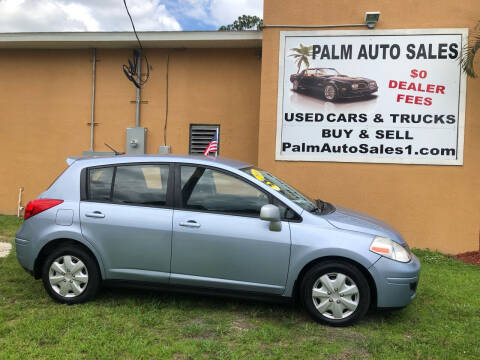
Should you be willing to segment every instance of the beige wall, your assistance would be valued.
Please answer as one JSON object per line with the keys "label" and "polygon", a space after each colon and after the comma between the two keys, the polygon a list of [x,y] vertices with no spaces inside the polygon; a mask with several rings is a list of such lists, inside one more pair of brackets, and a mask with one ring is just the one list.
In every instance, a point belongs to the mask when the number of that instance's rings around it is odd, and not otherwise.
{"label": "beige wall", "polygon": [[[277,99],[279,44],[279,31],[285,29],[264,29],[263,36],[262,78],[260,114],[259,147],[259,166],[273,172],[312,196],[326,200],[373,215],[394,225],[413,247],[437,249],[451,254],[479,249],[480,211],[480,119],[478,108],[480,92],[480,79],[469,79],[467,85],[467,95],[464,166],[434,166],[412,165],[275,161],[275,139]],[[264,23],[298,25],[362,23],[365,11],[382,11],[377,29],[432,28],[473,28],[480,18],[480,7],[477,0],[452,1],[448,0],[427,1],[423,0],[406,0],[402,1],[368,0],[307,1],[303,0],[264,0]]]}
{"label": "beige wall", "polygon": [[[256,57],[257,49],[147,49],[152,67],[151,78],[143,91],[142,99],[149,102],[141,108],[141,125],[148,128],[147,151],[154,154],[163,142],[163,128],[165,120],[166,59],[169,54],[169,112],[167,144],[172,146],[173,153],[188,153],[189,123],[221,124],[221,147],[222,155],[254,163],[275,173],[313,197],[320,198],[376,216],[392,224],[402,232],[411,245],[454,253],[478,249],[480,221],[480,120],[477,109],[480,92],[480,80],[468,79],[464,160],[464,166],[446,166],[274,161],[277,99],[279,29],[264,29],[262,62]],[[45,189],[66,165],[65,158],[89,149],[90,133],[91,59],[91,50],[0,50],[0,114],[3,151],[0,175],[0,213],[15,213],[18,187],[25,187],[24,204]],[[369,0],[306,1],[302,0],[264,0],[264,24],[330,24],[363,22],[364,11],[382,11],[378,29],[468,27],[472,29],[480,17],[480,8],[477,0],[407,0],[403,1]],[[125,128],[134,126],[135,106],[135,88],[123,76],[121,66],[132,53],[126,49],[99,49],[97,68],[95,150],[106,151],[105,142],[120,150],[125,151]]]}
{"label": "beige wall", "polygon": [[68,155],[78,154],[89,146],[89,130],[86,124],[90,118],[90,59],[88,51],[78,51],[62,50],[52,51],[0,50],[0,109],[2,150],[1,154],[2,166],[0,173],[0,213],[15,214],[19,186],[25,187],[25,199],[32,199],[45,189],[66,166],[65,159]]}
{"label": "beige wall", "polygon": [[[90,130],[91,84],[91,50],[0,50],[0,108],[2,151],[2,169],[0,173],[0,213],[15,214],[19,186],[25,188],[23,204],[39,195],[66,166],[65,157],[80,155],[90,147]],[[147,53],[152,67],[151,76],[142,93],[142,99],[149,102],[141,107],[141,126],[147,127],[147,153],[156,153],[163,142],[166,96],[166,59],[169,54],[169,115],[167,133],[167,144],[171,145],[173,153],[188,153],[189,127],[190,123],[221,124],[221,155],[257,163],[258,121],[260,90],[260,62],[254,49],[188,49],[184,50],[148,49]],[[125,151],[125,130],[135,125],[135,87],[124,77],[121,67],[131,55],[131,49],[98,49],[97,54],[97,70],[95,120],[99,124],[95,128],[95,151],[109,151],[104,141],[120,151]]]}

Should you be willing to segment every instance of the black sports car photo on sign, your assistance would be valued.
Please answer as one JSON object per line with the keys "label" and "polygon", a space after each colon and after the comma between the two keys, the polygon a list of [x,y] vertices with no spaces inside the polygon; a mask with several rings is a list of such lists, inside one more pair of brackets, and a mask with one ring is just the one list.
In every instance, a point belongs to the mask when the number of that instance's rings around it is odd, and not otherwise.
{"label": "black sports car photo on sign", "polygon": [[341,74],[333,68],[308,68],[298,73],[290,75],[290,81],[292,82],[294,91],[311,90],[315,90],[320,91],[322,95],[326,100],[333,101],[346,98],[357,98],[370,95],[378,90],[377,83],[371,79],[359,77],[352,77]]}

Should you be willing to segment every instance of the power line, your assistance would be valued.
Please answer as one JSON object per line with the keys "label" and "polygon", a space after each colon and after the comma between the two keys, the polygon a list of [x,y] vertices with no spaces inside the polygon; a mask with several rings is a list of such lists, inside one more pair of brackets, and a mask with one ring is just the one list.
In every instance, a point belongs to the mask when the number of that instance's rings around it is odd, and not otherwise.
{"label": "power line", "polygon": [[[129,18],[136,38],[140,49],[140,53],[134,50],[134,58],[132,62],[129,58],[128,61],[128,65],[124,64],[122,67],[125,74],[128,79],[138,88],[142,87],[148,80],[149,78],[150,67],[147,56],[144,54],[143,47],[139,38],[131,15],[125,0],[123,0],[124,5]],[[141,74],[137,74],[137,63],[140,56],[144,56],[147,68],[147,70],[144,80],[141,79]]]}

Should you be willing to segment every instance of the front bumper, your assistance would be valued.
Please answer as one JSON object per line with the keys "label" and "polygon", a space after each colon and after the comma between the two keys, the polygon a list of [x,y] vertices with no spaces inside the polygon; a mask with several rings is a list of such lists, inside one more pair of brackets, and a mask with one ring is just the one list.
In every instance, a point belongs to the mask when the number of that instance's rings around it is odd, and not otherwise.
{"label": "front bumper", "polygon": [[378,91],[378,88],[370,89],[369,88],[365,89],[361,89],[355,90],[340,86],[340,90],[339,93],[340,97],[345,98],[352,98],[366,96],[370,95],[375,92]]}
{"label": "front bumper", "polygon": [[370,273],[374,279],[377,289],[377,308],[392,308],[403,307],[409,304],[416,296],[416,292],[419,280],[420,270],[421,265],[417,257],[412,254],[411,262],[403,263],[392,260],[382,256],[376,263],[369,268]]}

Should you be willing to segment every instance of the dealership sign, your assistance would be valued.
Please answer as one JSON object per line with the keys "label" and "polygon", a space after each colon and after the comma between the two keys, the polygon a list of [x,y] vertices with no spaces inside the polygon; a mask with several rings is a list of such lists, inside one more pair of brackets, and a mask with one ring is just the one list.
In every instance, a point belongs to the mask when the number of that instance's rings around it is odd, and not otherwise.
{"label": "dealership sign", "polygon": [[284,31],[280,33],[280,49],[276,160],[362,162],[454,165],[463,165],[463,149],[466,78],[460,67],[458,58],[468,39],[468,29],[422,29],[417,30],[317,31]]}

